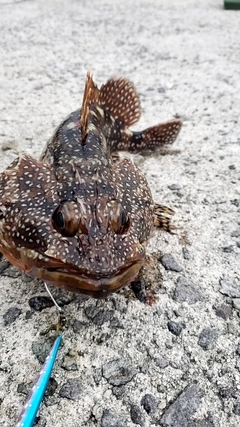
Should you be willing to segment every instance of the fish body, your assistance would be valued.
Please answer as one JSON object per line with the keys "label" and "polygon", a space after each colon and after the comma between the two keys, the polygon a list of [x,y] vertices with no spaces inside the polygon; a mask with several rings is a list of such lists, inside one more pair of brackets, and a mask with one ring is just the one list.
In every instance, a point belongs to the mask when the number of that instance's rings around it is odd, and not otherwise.
{"label": "fish body", "polygon": [[154,150],[174,141],[181,129],[181,120],[175,119],[139,132],[131,132],[128,128],[140,118],[140,101],[133,84],[125,78],[111,78],[99,90],[88,73],[81,109],[72,113],[61,123],[48,143],[40,159],[37,160],[26,154],[21,154],[0,176],[0,250],[9,261],[30,275],[43,279],[46,283],[99,298],[103,297],[134,281],[145,259],[145,248],[154,224],[167,229],[161,207],[155,205],[146,179],[129,158],[122,158],[118,155],[119,151],[139,152],[146,149]]}

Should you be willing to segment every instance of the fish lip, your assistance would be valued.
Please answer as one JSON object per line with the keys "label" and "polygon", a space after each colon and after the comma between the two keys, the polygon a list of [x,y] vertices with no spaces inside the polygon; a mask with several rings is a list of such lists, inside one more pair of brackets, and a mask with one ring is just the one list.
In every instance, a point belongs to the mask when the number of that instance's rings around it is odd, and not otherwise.
{"label": "fish lip", "polygon": [[70,272],[68,268],[61,268],[57,267],[49,268],[41,268],[33,267],[29,273],[42,279],[48,284],[78,293],[89,295],[96,298],[103,298],[111,293],[115,292],[122,287],[131,283],[136,277],[143,263],[144,257],[139,258],[134,260],[126,266],[126,265],[114,273],[94,275],[81,271],[81,269],[72,269]]}
{"label": "fish lip", "polygon": [[120,275],[129,268],[133,265],[138,262],[137,260],[133,262],[126,265],[118,270],[104,273],[99,273],[99,272],[95,274],[93,273],[89,273],[85,270],[80,268],[69,267],[71,268],[65,267],[51,267],[44,269],[50,273],[59,272],[57,273],[67,274],[70,276],[80,276],[93,281],[110,280],[112,278]]}
{"label": "fish lip", "polygon": [[131,283],[136,277],[145,259],[145,250],[141,253],[136,254],[127,262],[121,267],[118,270],[112,271],[108,274],[90,274],[85,270],[73,267],[65,264],[60,261],[55,260],[55,265],[52,267],[45,261],[27,257],[25,251],[20,258],[15,256],[15,254],[4,251],[4,254],[9,261],[33,277],[37,277],[43,280],[48,284],[74,292],[91,296],[95,298],[104,298],[109,294],[115,292],[122,287]]}

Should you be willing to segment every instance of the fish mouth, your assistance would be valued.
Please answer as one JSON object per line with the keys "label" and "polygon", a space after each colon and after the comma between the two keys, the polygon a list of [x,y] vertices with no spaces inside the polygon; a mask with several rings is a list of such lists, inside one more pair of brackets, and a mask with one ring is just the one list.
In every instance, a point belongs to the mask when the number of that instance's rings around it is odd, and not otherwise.
{"label": "fish mouth", "polygon": [[65,289],[70,291],[88,295],[97,298],[104,298],[110,294],[117,291],[118,289],[131,283],[136,277],[143,263],[143,259],[141,259],[111,275],[105,276],[97,277],[92,274],[88,274],[76,269],[60,268],[39,268],[33,267],[29,273],[34,276],[40,278],[48,284]]}
{"label": "fish mouth", "polygon": [[117,270],[104,275],[105,274],[92,274],[87,271],[76,268],[68,264],[64,264],[59,260],[51,258],[51,262],[47,263],[31,256],[30,250],[21,250],[21,254],[19,258],[19,253],[10,253],[4,250],[1,250],[8,260],[13,264],[31,276],[40,278],[48,284],[74,292],[91,296],[95,298],[103,298],[125,286],[129,285],[137,276],[139,271],[143,264],[145,256],[144,250],[141,254],[139,253]]}

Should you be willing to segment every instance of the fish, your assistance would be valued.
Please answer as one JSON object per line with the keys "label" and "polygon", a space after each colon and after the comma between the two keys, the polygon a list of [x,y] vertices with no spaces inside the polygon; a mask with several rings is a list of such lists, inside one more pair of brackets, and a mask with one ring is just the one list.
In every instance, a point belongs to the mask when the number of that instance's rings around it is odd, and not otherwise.
{"label": "fish", "polygon": [[46,284],[55,286],[97,298],[103,298],[135,280],[146,258],[146,247],[154,226],[171,232],[171,209],[155,203],[145,176],[129,157],[120,155],[121,150],[131,153],[139,153],[145,150],[154,152],[174,142],[182,126],[181,119],[175,118],[140,131],[133,131],[129,128],[140,119],[141,112],[140,99],[133,83],[124,77],[113,76],[99,88],[93,80],[92,75],[88,71],[81,107],[69,115],[58,127],[47,143],[39,160],[25,153],[21,153],[5,171],[0,174],[0,252],[14,265],[32,277],[42,279]]}

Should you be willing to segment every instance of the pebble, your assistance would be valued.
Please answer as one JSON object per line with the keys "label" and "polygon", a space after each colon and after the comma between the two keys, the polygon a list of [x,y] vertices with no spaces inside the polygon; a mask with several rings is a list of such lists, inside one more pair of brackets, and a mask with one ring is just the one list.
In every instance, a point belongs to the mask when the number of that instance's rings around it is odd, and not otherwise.
{"label": "pebble", "polygon": [[114,317],[111,321],[111,327],[117,329],[124,329],[125,327],[123,323],[117,318]]}
{"label": "pebble", "polygon": [[199,333],[198,345],[202,347],[205,351],[214,349],[216,345],[217,339],[219,335],[218,331],[215,329],[210,328],[206,328],[202,330],[200,334]]}
{"label": "pebble", "polygon": [[237,241],[236,244],[239,249],[240,247],[240,241]]}
{"label": "pebble", "polygon": [[31,389],[29,386],[29,383],[28,385],[25,383],[19,383],[17,387],[17,393],[26,395],[28,396]]}
{"label": "pebble", "polygon": [[79,400],[81,397],[83,393],[83,387],[81,381],[77,378],[71,378],[67,380],[67,381],[61,388],[59,392],[60,397],[66,398],[70,400]]}
{"label": "pebble", "polygon": [[34,310],[39,312],[46,308],[49,308],[53,306],[54,304],[51,298],[46,296],[37,296],[29,299],[29,306]]}
{"label": "pebble", "polygon": [[11,324],[19,317],[22,312],[22,310],[17,307],[10,307],[3,315],[3,320],[4,326],[7,326]]}
{"label": "pebble", "polygon": [[158,317],[162,316],[163,312],[163,310],[159,308],[158,308],[153,312],[153,316],[157,316]]}
{"label": "pebble", "polygon": [[161,418],[161,426],[166,427],[184,427],[188,426],[191,419],[193,415],[197,410],[201,403],[201,400],[205,393],[197,385],[193,384],[186,387],[185,389],[166,410]]}
{"label": "pebble", "polygon": [[235,399],[239,397],[239,391],[234,387],[223,387],[225,388],[220,388],[219,393],[220,397],[224,399],[226,399],[235,398]]}
{"label": "pebble", "polygon": [[103,410],[103,414],[101,420],[101,427],[126,427],[127,424],[126,421],[121,418],[112,411],[108,409]]}
{"label": "pebble", "polygon": [[60,307],[64,307],[65,305],[69,305],[74,299],[73,293],[67,292],[64,290],[60,289],[58,293],[55,297],[57,303]]}
{"label": "pebble", "polygon": [[88,327],[88,323],[86,322],[80,321],[76,319],[75,319],[73,323],[73,326],[72,327],[74,332],[77,333]]}
{"label": "pebble", "polygon": [[[158,384],[157,385],[157,389],[158,393],[163,393],[164,395],[165,391],[165,388],[162,383]],[[166,406],[166,402],[165,400],[161,400],[159,404],[159,408],[162,409],[164,409]]]}
{"label": "pebble", "polygon": [[44,405],[45,403],[46,407],[49,407],[55,405],[59,405],[60,401],[60,398],[58,396],[54,395],[52,396],[46,396],[44,400]]}
{"label": "pebble", "polygon": [[237,403],[233,406],[233,413],[237,415],[238,416],[240,416],[240,403],[239,402]]}
{"label": "pebble", "polygon": [[219,291],[223,294],[233,298],[240,298],[240,284],[238,283],[233,283],[224,279],[220,279],[219,284],[220,282],[220,287]]}
{"label": "pebble", "polygon": [[47,388],[45,392],[45,396],[53,396],[58,386],[58,384],[56,380],[54,378],[50,377],[47,387]]}
{"label": "pebble", "polygon": [[232,302],[233,306],[233,308],[234,308],[239,311],[240,311],[240,298],[234,298]]}
{"label": "pebble", "polygon": [[186,309],[186,308],[179,306],[177,308],[173,310],[173,313],[178,317],[183,317],[187,316],[188,312]]}
{"label": "pebble", "polygon": [[25,318],[28,320],[32,318],[33,316],[33,311],[29,310],[28,309],[25,313]]}
{"label": "pebble", "polygon": [[143,373],[145,376],[149,371],[149,362],[146,358],[145,361],[143,361],[142,365],[141,363],[140,372]]}
{"label": "pebble", "polygon": [[170,332],[176,336],[179,336],[181,333],[182,329],[186,327],[185,323],[184,322],[180,322],[168,321],[167,325]]}
{"label": "pebble", "polygon": [[10,265],[10,263],[6,260],[4,259],[0,261],[0,274],[2,274]]}
{"label": "pebble", "polygon": [[202,301],[204,298],[202,293],[196,285],[191,281],[182,276],[179,276],[176,281],[176,285],[173,296],[173,299],[178,302],[186,302],[191,305],[192,304],[194,304],[199,301]]}
{"label": "pebble", "polygon": [[231,204],[236,205],[234,206],[239,207],[239,200],[237,199],[234,199],[230,200]]}
{"label": "pebble", "polygon": [[155,413],[157,408],[157,402],[155,398],[152,394],[147,394],[143,396],[141,400],[141,404],[149,416],[154,416]]}
{"label": "pebble", "polygon": [[232,318],[232,309],[229,305],[225,304],[221,304],[215,308],[215,312],[217,316],[225,320],[228,320],[231,316]]}
{"label": "pebble", "polygon": [[128,361],[121,359],[117,359],[106,363],[107,364],[103,365],[102,372],[103,377],[112,385],[117,386],[123,385],[131,381],[134,376],[135,376],[137,372],[136,368],[132,367],[129,363]]}
{"label": "pebble", "polygon": [[34,278],[30,276],[23,272],[21,274],[21,280],[26,283],[29,283],[34,280]]}
{"label": "pebble", "polygon": [[84,312],[87,318],[91,320],[93,320],[98,314],[100,310],[101,309],[95,306],[97,305],[91,305],[87,307],[84,310]]}
{"label": "pebble", "polygon": [[54,342],[54,338],[47,338],[44,337],[40,338],[36,341],[33,342],[31,347],[33,353],[41,364],[42,364],[45,362],[46,358],[47,357]]}
{"label": "pebble", "polygon": [[218,375],[219,377],[223,376],[227,374],[231,374],[232,372],[232,371],[231,367],[225,364],[225,357],[220,353],[218,353],[215,359],[217,363],[221,363],[222,364],[222,368],[218,371]]}
{"label": "pebble", "polygon": [[10,266],[10,267],[5,269],[2,273],[2,276],[4,276],[12,278],[16,278],[20,277],[22,273],[21,272],[18,268],[14,266]]}
{"label": "pebble", "polygon": [[14,141],[8,140],[10,141],[4,141],[1,145],[1,149],[2,151],[13,150],[17,151],[18,150],[18,146],[17,142],[13,140]]}
{"label": "pebble", "polygon": [[122,395],[123,397],[123,395],[125,391],[125,386],[114,386],[112,389],[112,393],[118,398],[120,398]]}
{"label": "pebble", "polygon": [[161,369],[165,369],[168,365],[169,367],[169,361],[165,358],[161,356],[159,357],[154,360],[156,365]]}
{"label": "pebble", "polygon": [[[9,363],[2,361],[0,365],[0,371],[5,372],[6,372],[10,373],[12,370],[12,368]],[[0,405],[2,401],[0,397]]]}
{"label": "pebble", "polygon": [[227,329],[230,334],[237,336],[239,335],[239,325],[236,324],[236,322],[228,322],[227,325]]}
{"label": "pebble", "polygon": [[164,254],[160,259],[161,264],[163,265],[166,270],[168,270],[176,272],[180,272],[183,270],[182,267],[179,266],[174,257],[170,254]]}
{"label": "pebble", "polygon": [[134,404],[132,404],[130,409],[130,413],[131,419],[133,423],[142,426],[144,426],[144,418],[141,410],[139,406]]}
{"label": "pebble", "polygon": [[192,251],[190,251],[187,247],[183,247],[182,250],[183,256],[185,260],[189,260],[189,261],[194,259],[194,255]]}
{"label": "pebble", "polygon": [[173,191],[177,191],[181,189],[181,186],[178,184],[172,184],[168,186],[169,189]]}
{"label": "pebble", "polygon": [[231,253],[235,250],[234,249],[233,245],[229,245],[231,246],[226,246],[222,248],[223,252],[227,253]]}
{"label": "pebble", "polygon": [[145,281],[141,279],[142,280],[136,280],[131,283],[131,288],[135,295],[137,299],[141,302],[145,303],[146,301],[146,283]]}
{"label": "pebble", "polygon": [[44,417],[37,416],[35,419],[34,427],[36,425],[38,427],[46,427],[47,425],[47,419]]}
{"label": "pebble", "polygon": [[240,228],[237,229],[231,233],[231,237],[240,237]]}
{"label": "pebble", "polygon": [[76,295],[75,300],[76,305],[77,303],[78,309],[83,309],[81,308],[85,306],[85,302],[89,300],[90,297],[86,296],[88,295],[84,295],[78,294],[80,295]]}
{"label": "pebble", "polygon": [[76,371],[78,370],[77,359],[77,355],[78,357],[77,351],[71,349],[70,348],[68,352],[64,357],[61,366],[64,369],[68,371]]}
{"label": "pebble", "polygon": [[87,318],[92,320],[93,323],[99,326],[101,326],[105,323],[111,321],[114,315],[114,310],[107,310],[101,309],[95,306],[88,306],[90,307],[86,307],[86,309],[84,311]]}

